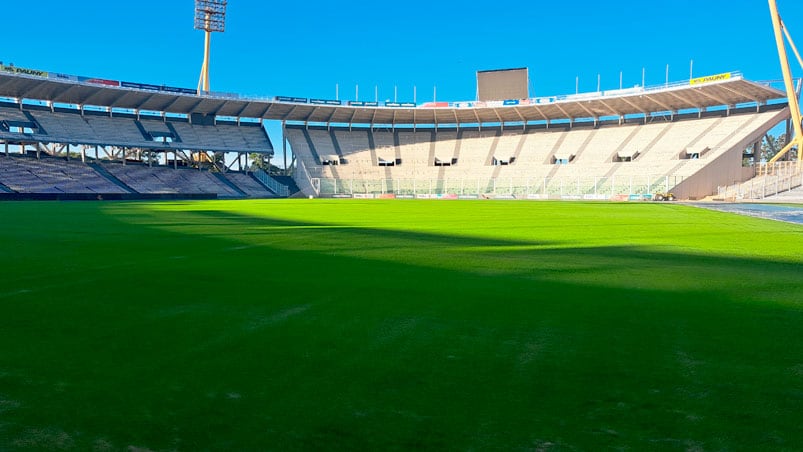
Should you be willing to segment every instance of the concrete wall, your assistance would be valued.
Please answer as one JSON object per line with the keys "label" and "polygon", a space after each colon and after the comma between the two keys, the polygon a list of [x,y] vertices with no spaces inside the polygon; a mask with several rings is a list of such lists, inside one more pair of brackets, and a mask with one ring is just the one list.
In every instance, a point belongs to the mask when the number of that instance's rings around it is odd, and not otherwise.
{"label": "concrete wall", "polygon": [[780,111],[759,128],[718,157],[676,186],[671,191],[679,199],[687,199],[692,200],[701,199],[717,193],[717,186],[731,185],[749,180],[755,175],[754,168],[742,168],[742,162],[744,150],[764,136],[770,130],[789,116],[788,108]]}

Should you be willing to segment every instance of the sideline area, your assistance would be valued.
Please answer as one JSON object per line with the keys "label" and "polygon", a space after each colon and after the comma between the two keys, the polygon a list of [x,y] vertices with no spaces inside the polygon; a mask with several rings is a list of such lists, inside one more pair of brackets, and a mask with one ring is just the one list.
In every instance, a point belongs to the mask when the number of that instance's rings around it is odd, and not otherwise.
{"label": "sideline area", "polygon": [[727,203],[692,203],[691,205],[718,211],[734,213],[768,219],[799,224],[803,224],[803,204],[797,205],[766,204],[750,203],[737,203],[733,204]]}

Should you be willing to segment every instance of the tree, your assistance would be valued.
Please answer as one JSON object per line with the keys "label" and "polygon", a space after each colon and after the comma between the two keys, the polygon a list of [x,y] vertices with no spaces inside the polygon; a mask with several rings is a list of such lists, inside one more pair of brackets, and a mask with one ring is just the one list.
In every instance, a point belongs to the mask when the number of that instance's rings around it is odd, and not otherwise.
{"label": "tree", "polygon": [[143,163],[150,164],[160,164],[160,154],[154,151],[150,151],[146,150],[141,152],[140,158]]}
{"label": "tree", "polygon": [[223,172],[225,168],[225,152],[214,152],[211,159],[211,166],[210,171],[217,172]]}
{"label": "tree", "polygon": [[[786,143],[786,135],[785,133],[775,137],[770,134],[766,135],[761,144],[761,153],[759,161],[767,162],[771,159],[781,150],[782,150]],[[794,155],[790,152],[787,156],[790,158]]]}
{"label": "tree", "polygon": [[259,168],[269,174],[279,174],[283,171],[280,168],[270,163],[270,158],[271,158],[270,154],[260,153],[252,153],[248,155],[251,162],[251,168]]}

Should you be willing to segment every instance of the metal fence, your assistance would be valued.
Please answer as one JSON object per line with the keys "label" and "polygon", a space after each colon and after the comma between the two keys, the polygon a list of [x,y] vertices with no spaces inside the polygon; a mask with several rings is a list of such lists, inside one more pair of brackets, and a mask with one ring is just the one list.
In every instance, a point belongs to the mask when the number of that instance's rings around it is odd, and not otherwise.
{"label": "metal fence", "polygon": [[733,199],[758,200],[794,189],[803,185],[803,172],[797,161],[786,161],[782,162],[776,162],[772,165],[762,164],[757,165],[756,170],[757,176],[745,182],[731,185],[718,187],[717,196],[723,199]]}
{"label": "metal fence", "polygon": [[312,178],[311,185],[317,189],[316,196],[360,195],[431,195],[484,196],[541,199],[559,198],[590,199],[609,199],[622,196],[650,196],[655,193],[666,193],[683,181],[683,176],[662,176],[634,175],[632,176],[610,176],[561,178],[490,178],[474,179],[466,178],[444,179],[382,179],[376,180],[356,179]]}
{"label": "metal fence", "polygon": [[257,168],[253,173],[256,178],[264,185],[270,190],[279,196],[285,197],[289,196],[289,188],[276,180],[262,170]]}

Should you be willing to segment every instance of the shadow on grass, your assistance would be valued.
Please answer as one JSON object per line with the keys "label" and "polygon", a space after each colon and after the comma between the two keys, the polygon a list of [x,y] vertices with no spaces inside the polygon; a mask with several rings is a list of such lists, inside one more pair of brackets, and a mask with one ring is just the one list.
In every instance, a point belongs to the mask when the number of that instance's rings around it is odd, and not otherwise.
{"label": "shadow on grass", "polygon": [[510,240],[296,222],[217,211],[153,212],[133,208],[126,217],[114,214],[95,219],[91,226],[116,230],[101,250],[85,247],[83,252],[125,260],[140,271],[125,278],[99,278],[82,285],[19,294],[2,301],[4,338],[0,362],[0,436],[13,450],[66,442],[80,449],[104,444],[162,449],[517,449],[627,447],[638,449],[793,447],[801,442],[803,360],[800,264],[711,256],[628,247],[576,248],[565,242]]}

